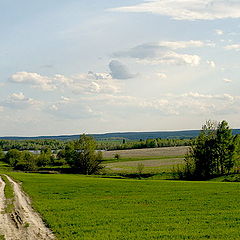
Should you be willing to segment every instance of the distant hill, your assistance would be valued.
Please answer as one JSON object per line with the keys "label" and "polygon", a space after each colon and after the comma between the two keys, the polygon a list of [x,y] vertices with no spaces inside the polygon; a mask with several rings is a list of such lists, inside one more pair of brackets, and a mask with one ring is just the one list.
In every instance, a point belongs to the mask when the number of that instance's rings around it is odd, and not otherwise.
{"label": "distant hill", "polygon": [[[158,138],[167,139],[165,138],[174,139],[188,139],[196,137],[199,134],[200,130],[187,130],[183,131],[168,131],[146,132],[128,132],[114,133],[94,134],[90,134],[88,135],[93,136],[96,140],[110,140],[123,139],[134,140],[138,140],[142,139],[142,140]],[[71,140],[78,139],[80,135],[62,135],[58,136],[47,136],[25,137],[20,137],[14,136],[4,137],[0,137],[0,139],[11,140],[23,140],[42,139],[46,139],[67,140]],[[233,135],[240,134],[240,129],[233,129]]]}

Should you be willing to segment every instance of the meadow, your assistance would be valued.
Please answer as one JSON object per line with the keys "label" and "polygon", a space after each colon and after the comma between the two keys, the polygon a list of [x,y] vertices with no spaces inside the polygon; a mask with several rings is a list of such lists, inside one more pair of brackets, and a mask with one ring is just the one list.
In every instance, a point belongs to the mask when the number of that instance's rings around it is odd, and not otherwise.
{"label": "meadow", "polygon": [[[107,174],[133,174],[138,172],[139,165],[141,164],[143,167],[142,174],[149,174],[170,173],[178,166],[182,165],[184,162],[184,156],[187,152],[189,147],[185,146],[179,147],[167,147],[159,148],[139,149],[121,150],[107,151],[103,152],[104,159],[103,163],[105,167],[104,172]],[[113,158],[117,153],[120,157],[119,159]]]}
{"label": "meadow", "polygon": [[199,182],[140,180],[101,178],[96,176],[69,175],[63,174],[43,174],[9,173],[9,175],[22,182],[22,186],[32,199],[34,208],[40,212],[48,226],[51,228],[59,240],[64,239],[109,240],[122,239],[197,239],[240,239],[240,210],[239,195],[240,185],[236,183]]}

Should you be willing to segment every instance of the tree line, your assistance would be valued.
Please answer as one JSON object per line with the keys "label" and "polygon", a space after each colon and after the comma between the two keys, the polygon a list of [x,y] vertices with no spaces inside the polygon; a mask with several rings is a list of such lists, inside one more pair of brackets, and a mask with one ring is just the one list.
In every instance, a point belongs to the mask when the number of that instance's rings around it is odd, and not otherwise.
{"label": "tree line", "polygon": [[195,179],[209,179],[213,177],[220,176],[227,174],[234,171],[239,172],[240,162],[240,135],[233,135],[232,131],[229,127],[227,122],[224,120],[218,123],[211,121],[207,121],[202,127],[202,129],[199,135],[191,146],[188,153],[185,157],[185,164],[184,169],[177,170],[180,178]]}
{"label": "tree line", "polygon": [[[97,141],[96,148],[100,150],[114,150],[133,149],[148,148],[161,147],[184,146],[189,146],[192,140],[188,139],[164,139],[158,138],[156,139],[150,139],[144,140],[140,139],[139,141],[131,141],[126,139],[116,140],[111,140],[111,139],[103,141]],[[73,143],[77,140],[67,140],[69,141],[64,140],[44,139],[38,139],[36,140],[0,140],[0,149],[7,151],[13,149],[22,150],[20,151],[27,150],[43,150],[47,148],[51,149],[52,151],[57,150],[65,149],[66,146]]]}
{"label": "tree line", "polygon": [[75,172],[85,174],[94,174],[99,172],[103,167],[101,164],[102,158],[102,151],[96,151],[97,143],[91,136],[81,135],[78,141],[70,142],[61,150],[57,154],[53,154],[50,148],[45,148],[41,150],[40,154],[35,154],[26,150],[22,151],[15,149],[10,149],[5,155],[1,149],[0,154],[0,159],[8,164],[16,170],[29,171],[34,171],[38,170],[47,166],[51,167],[60,166],[65,166],[72,169]]}

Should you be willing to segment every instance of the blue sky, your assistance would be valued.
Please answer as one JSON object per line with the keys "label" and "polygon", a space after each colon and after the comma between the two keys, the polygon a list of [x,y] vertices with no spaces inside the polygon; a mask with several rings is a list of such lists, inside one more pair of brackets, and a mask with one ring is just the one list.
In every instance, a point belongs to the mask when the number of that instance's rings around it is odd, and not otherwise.
{"label": "blue sky", "polygon": [[125,0],[121,1],[109,0],[78,0],[24,1],[11,0],[0,2],[0,26],[1,30],[0,47],[0,135],[18,135],[23,136],[111,132],[120,131],[143,131],[199,129],[204,122],[209,119],[220,121],[226,119],[232,128],[239,128],[240,98],[240,81],[240,2],[235,0]]}

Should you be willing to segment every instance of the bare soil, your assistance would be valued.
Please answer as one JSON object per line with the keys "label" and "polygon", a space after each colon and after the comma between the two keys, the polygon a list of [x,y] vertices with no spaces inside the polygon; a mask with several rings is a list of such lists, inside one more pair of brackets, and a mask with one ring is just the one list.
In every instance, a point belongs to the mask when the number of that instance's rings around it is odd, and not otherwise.
{"label": "bare soil", "polygon": [[13,187],[15,197],[14,202],[14,211],[11,213],[5,213],[4,209],[5,207],[4,201],[5,202],[4,190],[5,184],[4,182],[0,177],[0,233],[3,234],[6,240],[48,240],[55,239],[53,234],[45,225],[38,213],[35,212],[31,206],[30,200],[26,194],[22,191],[18,183],[12,180],[10,177],[6,176],[11,183]]}

